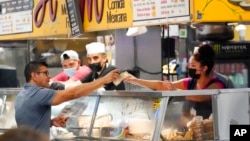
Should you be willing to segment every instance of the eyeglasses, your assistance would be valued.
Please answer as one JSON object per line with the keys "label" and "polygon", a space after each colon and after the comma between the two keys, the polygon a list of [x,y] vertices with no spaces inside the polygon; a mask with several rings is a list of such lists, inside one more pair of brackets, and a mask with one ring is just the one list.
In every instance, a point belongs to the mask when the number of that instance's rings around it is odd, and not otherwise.
{"label": "eyeglasses", "polygon": [[38,72],[35,72],[39,74],[40,73],[44,74],[48,76],[49,76],[49,71],[42,71]]}

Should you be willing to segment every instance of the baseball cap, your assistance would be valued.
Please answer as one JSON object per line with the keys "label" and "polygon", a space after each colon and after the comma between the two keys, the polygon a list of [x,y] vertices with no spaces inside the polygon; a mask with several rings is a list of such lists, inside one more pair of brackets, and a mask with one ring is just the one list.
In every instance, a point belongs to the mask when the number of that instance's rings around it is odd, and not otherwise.
{"label": "baseball cap", "polygon": [[79,56],[77,52],[73,50],[67,50],[63,52],[60,57],[61,61],[65,61],[63,60],[68,59],[79,60]]}
{"label": "baseball cap", "polygon": [[86,45],[87,54],[104,53],[105,53],[105,45],[103,43],[99,42],[93,42],[91,43]]}

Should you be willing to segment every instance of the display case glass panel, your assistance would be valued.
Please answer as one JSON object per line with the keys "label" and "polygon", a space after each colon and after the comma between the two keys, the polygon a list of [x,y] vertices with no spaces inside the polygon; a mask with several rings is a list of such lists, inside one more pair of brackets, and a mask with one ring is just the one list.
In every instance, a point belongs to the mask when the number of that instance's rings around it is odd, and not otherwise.
{"label": "display case glass panel", "polygon": [[133,139],[138,139],[151,140],[153,136],[157,118],[157,107],[153,105],[157,104],[158,98],[142,97],[101,97],[97,112],[95,121],[91,136],[94,137],[111,138],[122,139],[126,138]]}

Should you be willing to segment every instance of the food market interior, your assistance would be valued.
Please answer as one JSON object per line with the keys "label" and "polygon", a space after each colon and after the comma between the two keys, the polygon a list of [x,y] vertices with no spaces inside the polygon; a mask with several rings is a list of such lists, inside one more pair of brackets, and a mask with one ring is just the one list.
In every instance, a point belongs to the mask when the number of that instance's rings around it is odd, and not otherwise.
{"label": "food market interior", "polygon": [[[0,1],[2,9],[0,32],[0,134],[16,126],[14,106],[16,95],[22,90],[25,83],[23,72],[26,63],[35,60],[44,60],[48,65],[49,72],[51,77],[63,71],[60,56],[65,50],[74,50],[78,53],[82,65],[88,66],[87,53],[85,46],[92,42],[104,42],[108,59],[107,63],[132,74],[141,79],[176,81],[188,77],[188,71],[189,59],[200,44],[211,44],[216,54],[213,70],[224,75],[233,82],[234,88],[222,89],[187,90],[165,91],[157,91],[141,86],[125,83],[125,90],[105,91],[96,91],[84,97],[66,102],[56,106],[52,106],[51,118],[61,114],[69,118],[65,127],[50,127],[50,140],[142,140],[151,141],[182,140],[230,140],[230,125],[250,125],[249,107],[250,78],[249,70],[250,64],[250,13],[248,0],[212,0],[208,2],[196,0],[184,1],[152,1],[148,2],[142,1],[119,1],[112,0],[103,2],[98,1],[99,6],[103,3],[103,9],[96,13],[95,4],[90,2],[92,13],[89,12],[84,0],[78,0],[71,5],[69,0],[57,1],[56,19],[53,21],[50,16],[55,9],[46,6],[43,16],[34,17],[35,9],[39,4],[39,0],[34,0],[33,6],[17,15],[12,11],[8,11],[8,7],[3,7],[9,3],[17,0]],[[194,116],[189,119],[182,117],[182,108],[186,96],[201,96],[211,96],[212,114],[207,118],[197,115],[195,109],[190,110]],[[22,25],[14,24],[16,20],[13,16],[23,17],[28,17]],[[14,30],[9,26],[10,21],[17,27],[22,29]],[[76,6],[72,12],[65,11],[69,6]],[[45,1],[45,5],[55,1]],[[43,22],[38,24],[41,18]],[[221,9],[219,11],[213,9]]]}

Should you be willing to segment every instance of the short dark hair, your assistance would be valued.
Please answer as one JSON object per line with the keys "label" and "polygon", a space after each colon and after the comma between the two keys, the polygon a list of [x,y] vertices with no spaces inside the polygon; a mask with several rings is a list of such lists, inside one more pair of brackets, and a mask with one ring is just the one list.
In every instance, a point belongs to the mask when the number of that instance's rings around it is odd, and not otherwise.
{"label": "short dark hair", "polygon": [[18,128],[15,128],[9,129],[0,136],[0,141],[49,141],[49,139],[46,135],[36,131],[27,127],[22,127]]}
{"label": "short dark hair", "polygon": [[195,60],[201,63],[201,66],[207,66],[208,68],[206,72],[206,75],[209,75],[211,72],[214,66],[215,51],[214,51],[212,46],[209,44],[204,44],[200,45],[200,46],[198,50],[199,51],[193,54]]}
{"label": "short dark hair", "polygon": [[43,66],[48,67],[48,64],[46,62],[42,61],[32,61],[30,62],[26,65],[24,71],[24,75],[27,83],[28,82],[31,80],[31,74],[32,72],[36,72],[39,71],[40,66]]}

